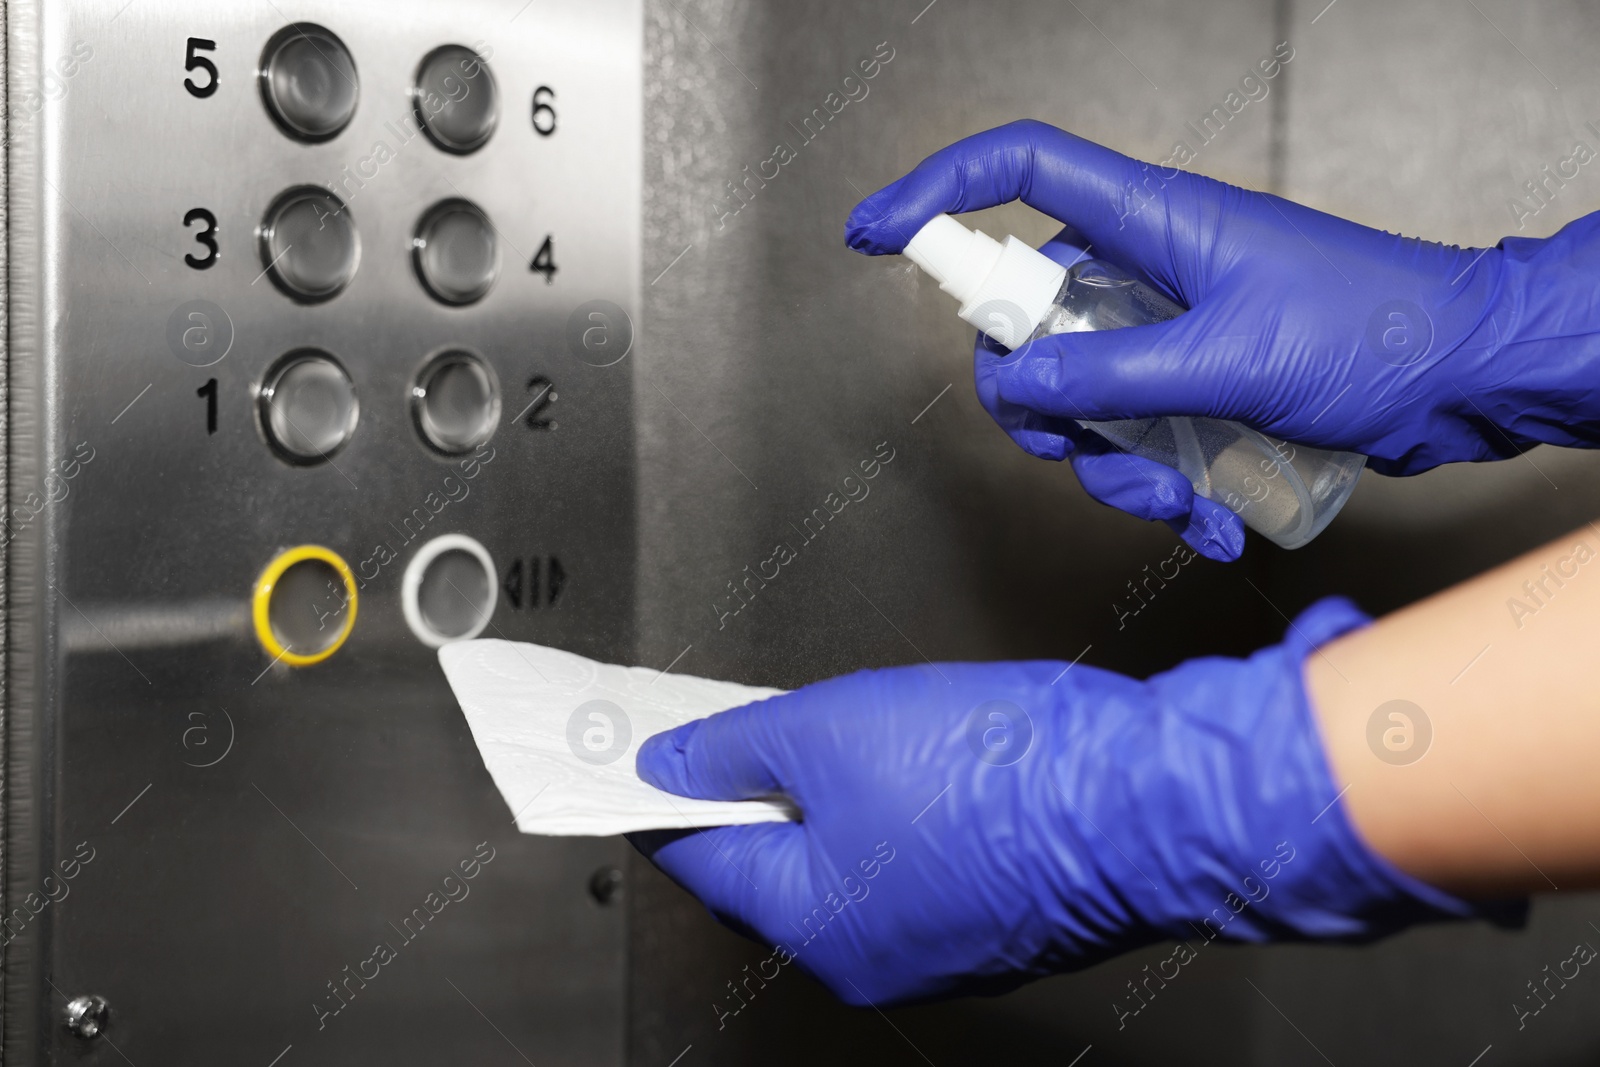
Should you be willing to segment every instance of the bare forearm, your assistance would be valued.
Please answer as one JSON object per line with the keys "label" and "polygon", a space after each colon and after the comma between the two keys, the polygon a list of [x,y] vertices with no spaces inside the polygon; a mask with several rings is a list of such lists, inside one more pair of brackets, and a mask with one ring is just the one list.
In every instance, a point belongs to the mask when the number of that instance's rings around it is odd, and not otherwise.
{"label": "bare forearm", "polygon": [[1600,535],[1592,525],[1331,643],[1306,660],[1307,687],[1348,814],[1369,845],[1403,870],[1422,880],[1462,895],[1485,896],[1600,885]]}

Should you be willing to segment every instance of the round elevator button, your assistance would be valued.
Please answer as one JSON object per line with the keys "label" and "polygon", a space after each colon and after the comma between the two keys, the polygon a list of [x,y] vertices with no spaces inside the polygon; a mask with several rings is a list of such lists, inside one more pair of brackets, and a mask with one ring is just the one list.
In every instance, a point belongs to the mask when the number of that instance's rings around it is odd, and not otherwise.
{"label": "round elevator button", "polygon": [[488,440],[497,428],[501,411],[497,378],[491,366],[476,355],[462,350],[450,350],[435,356],[419,372],[412,386],[412,406],[414,421],[420,434],[431,447],[446,454],[459,454],[471,451]]}
{"label": "round elevator button", "polygon": [[413,105],[417,118],[430,139],[441,149],[458,154],[470,153],[483,145],[493,133],[498,117],[497,86],[486,62],[472,49],[459,45],[444,45],[429,53],[419,66],[413,91]]}
{"label": "round elevator button", "polygon": [[310,142],[325,141],[337,135],[352,119],[360,94],[354,61],[344,43],[332,32],[316,24],[302,23],[283,27],[269,41],[260,60],[259,76],[261,93],[268,111],[288,136]]}
{"label": "round elevator button", "polygon": [[357,613],[357,585],[353,572],[337,553],[317,545],[302,545],[284,552],[273,559],[258,578],[252,595],[252,616],[257,639],[274,660],[293,666],[307,666],[326,660],[339,649],[352,631]]}
{"label": "round elevator button", "polygon": [[351,281],[361,260],[361,241],[349,210],[337,196],[314,185],[305,185],[286,191],[273,202],[261,224],[261,260],[276,287],[302,303],[314,304],[335,298]]}
{"label": "round elevator button", "polygon": [[448,533],[424,544],[407,567],[402,580],[402,610],[414,635],[428,647],[439,647],[447,642],[475,638],[488,626],[497,601],[498,587],[494,562],[482,544],[469,536]]}
{"label": "round elevator button", "polygon": [[261,427],[269,443],[282,458],[295,465],[312,465],[326,460],[349,440],[357,425],[359,408],[353,383],[338,362],[328,353],[315,349],[300,349],[283,356],[267,373],[258,392],[258,409]]}
{"label": "round elevator button", "polygon": [[438,300],[453,305],[470,304],[482,298],[493,285],[498,271],[498,254],[495,230],[484,212],[474,204],[463,199],[449,199],[436,204],[423,215],[413,236],[413,259],[416,271],[425,288]]}

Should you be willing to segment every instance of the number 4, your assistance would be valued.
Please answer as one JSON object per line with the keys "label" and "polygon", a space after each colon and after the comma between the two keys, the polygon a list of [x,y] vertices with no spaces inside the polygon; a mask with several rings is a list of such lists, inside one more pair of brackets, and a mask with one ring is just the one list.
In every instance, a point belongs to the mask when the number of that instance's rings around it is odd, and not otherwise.
{"label": "number 4", "polygon": [[559,268],[555,263],[553,257],[553,239],[552,235],[547,235],[537,252],[530,265],[530,270],[544,274],[547,284],[553,284],[553,278]]}

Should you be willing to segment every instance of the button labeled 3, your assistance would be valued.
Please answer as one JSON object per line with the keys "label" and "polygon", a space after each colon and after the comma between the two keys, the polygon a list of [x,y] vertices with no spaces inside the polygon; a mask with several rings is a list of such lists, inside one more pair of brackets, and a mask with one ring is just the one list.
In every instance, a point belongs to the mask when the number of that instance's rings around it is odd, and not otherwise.
{"label": "button labeled 3", "polygon": [[317,186],[300,186],[282,193],[268,209],[260,230],[260,251],[265,269],[279,289],[301,303],[319,303],[333,298],[348,285],[356,273],[360,256],[360,240],[349,210],[339,198]]}

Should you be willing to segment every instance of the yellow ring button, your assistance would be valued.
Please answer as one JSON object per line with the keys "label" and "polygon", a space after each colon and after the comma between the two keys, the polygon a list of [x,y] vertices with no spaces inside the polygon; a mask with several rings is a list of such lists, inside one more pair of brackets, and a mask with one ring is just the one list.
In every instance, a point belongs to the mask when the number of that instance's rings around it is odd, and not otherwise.
{"label": "yellow ring button", "polygon": [[272,659],[297,667],[309,666],[324,661],[338,651],[354,628],[357,612],[357,584],[351,568],[336,552],[318,545],[300,545],[275,556],[256,581],[252,598],[252,616],[257,639]]}

